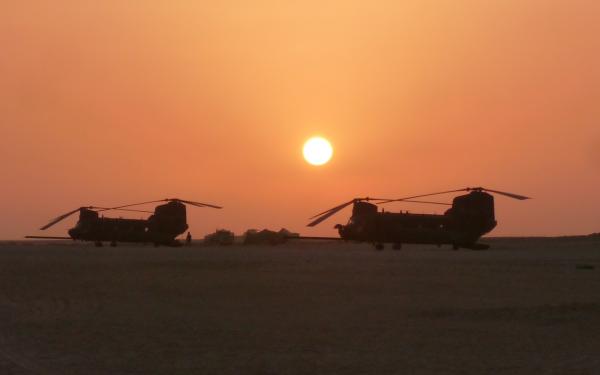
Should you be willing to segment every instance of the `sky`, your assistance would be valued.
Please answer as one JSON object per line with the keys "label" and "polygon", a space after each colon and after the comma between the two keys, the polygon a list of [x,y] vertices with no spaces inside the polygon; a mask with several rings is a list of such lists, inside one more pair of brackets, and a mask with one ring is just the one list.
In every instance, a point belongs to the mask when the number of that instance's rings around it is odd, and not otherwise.
{"label": "sky", "polygon": [[[334,235],[333,225],[348,221],[349,209],[315,228],[306,228],[310,216],[358,196],[398,197],[479,185],[531,196],[529,202],[496,197],[497,235],[556,235],[600,232],[600,2],[591,0],[305,1],[260,0],[256,1],[22,1],[0,4],[0,172],[1,239],[16,239],[28,234],[62,235],[77,221],[74,217],[43,233],[36,230],[52,218],[82,205],[114,205],[172,197],[222,204],[225,210],[188,208],[191,233],[198,237],[221,227],[240,233],[250,228],[286,228],[308,235]],[[331,141],[335,151],[331,162],[318,168],[302,159],[302,144],[312,135],[322,135]],[[401,205],[385,209],[442,214],[437,206]]]}

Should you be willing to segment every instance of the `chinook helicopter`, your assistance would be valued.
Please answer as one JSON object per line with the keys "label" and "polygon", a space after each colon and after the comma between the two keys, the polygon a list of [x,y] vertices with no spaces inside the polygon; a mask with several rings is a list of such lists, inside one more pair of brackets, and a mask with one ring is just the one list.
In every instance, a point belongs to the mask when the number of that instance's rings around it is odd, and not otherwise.
{"label": "chinook helicopter", "polygon": [[[402,244],[434,244],[440,246],[444,244],[452,245],[455,250],[462,248],[477,250],[489,249],[489,245],[477,243],[480,237],[495,228],[497,224],[494,213],[494,197],[488,193],[498,194],[519,200],[531,199],[525,196],[479,187],[475,187],[407,197],[395,199],[371,198],[357,198],[311,217],[312,222],[307,225],[312,228],[348,206],[353,205],[352,216],[346,225],[337,224],[335,227],[343,240],[373,243],[378,250],[382,250],[385,243],[394,243],[394,249],[400,249]],[[443,215],[433,214],[392,213],[378,210],[378,205],[386,204],[392,202],[406,202],[443,205],[451,206]],[[469,192],[454,198],[452,203],[445,203],[416,200],[414,199],[460,192]]]}
{"label": "chinook helicopter", "polygon": [[[76,225],[68,231],[69,237],[26,236],[26,238],[43,239],[69,239],[87,241],[93,241],[96,246],[102,246],[103,241],[110,242],[110,246],[116,246],[117,242],[132,242],[153,243],[157,246],[161,245],[178,246],[179,242],[175,240],[177,236],[185,232],[188,228],[186,217],[186,205],[219,209],[223,207],[210,204],[191,201],[175,198],[166,199],[119,206],[108,208],[91,206],[78,208],[55,218],[40,229],[45,230],[79,211],[79,219]],[[99,213],[113,210],[152,213],[147,219],[134,219],[99,217]],[[134,209],[129,207],[160,202],[166,202],[156,207],[154,212]]]}

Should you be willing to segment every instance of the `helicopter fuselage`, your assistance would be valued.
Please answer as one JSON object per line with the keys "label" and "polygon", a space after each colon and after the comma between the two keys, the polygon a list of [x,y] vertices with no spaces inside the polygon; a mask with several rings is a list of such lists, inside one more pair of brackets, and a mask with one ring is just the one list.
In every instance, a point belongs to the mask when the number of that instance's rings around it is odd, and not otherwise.
{"label": "helicopter fuselage", "polygon": [[360,201],[354,203],[352,216],[346,225],[335,225],[342,239],[363,242],[370,242],[376,244],[390,243],[399,244],[449,244],[455,247],[476,248],[482,248],[477,242],[481,236],[491,231],[497,224],[494,215],[494,203],[493,196],[484,192],[475,191],[468,194],[456,197],[453,202],[452,207],[443,214],[423,214],[380,212],[377,206],[368,202]]}
{"label": "helicopter fuselage", "polygon": [[175,244],[175,238],[186,231],[188,227],[186,220],[186,206],[178,202],[170,202],[163,205],[157,206],[154,214],[147,219],[132,219],[99,217],[98,212],[84,208],[80,209],[77,225],[68,231],[69,236],[75,240],[92,241],[97,243],[108,241],[113,243],[120,242],[146,242],[169,245]]}

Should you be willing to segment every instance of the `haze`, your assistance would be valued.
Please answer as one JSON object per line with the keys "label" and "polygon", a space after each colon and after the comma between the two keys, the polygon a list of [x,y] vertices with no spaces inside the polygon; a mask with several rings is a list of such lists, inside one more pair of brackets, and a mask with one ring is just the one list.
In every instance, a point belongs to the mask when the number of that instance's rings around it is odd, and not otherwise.
{"label": "haze", "polygon": [[[81,205],[115,205],[174,196],[225,205],[222,211],[190,208],[188,218],[195,237],[220,227],[240,232],[249,228],[286,228],[310,235],[334,235],[333,224],[347,221],[349,210],[314,229],[305,228],[308,217],[359,195],[397,197],[470,186],[483,186],[533,196],[531,201],[520,202],[496,197],[496,212],[499,225],[492,235],[552,235],[600,232],[600,4],[595,1],[391,1],[387,2],[321,1],[286,2],[80,1],[9,2],[0,6],[0,110],[1,238],[11,239],[38,233],[36,229],[53,217]],[[323,167],[310,166],[302,159],[302,142],[316,134],[328,137],[336,152],[331,162]],[[389,206],[415,212],[443,212],[436,206]],[[64,235],[63,229],[73,225],[75,218],[52,229],[52,234]]]}

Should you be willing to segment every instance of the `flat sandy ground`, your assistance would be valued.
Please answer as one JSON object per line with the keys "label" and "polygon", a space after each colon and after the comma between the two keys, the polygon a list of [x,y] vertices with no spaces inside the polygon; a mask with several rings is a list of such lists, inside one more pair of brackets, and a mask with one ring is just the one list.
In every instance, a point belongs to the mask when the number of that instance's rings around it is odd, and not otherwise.
{"label": "flat sandy ground", "polygon": [[298,242],[276,247],[211,247],[162,248],[126,246],[97,248],[83,244],[38,244],[4,243],[0,245],[0,374],[428,374],[600,374],[600,240],[516,239],[489,239],[492,249],[485,251],[454,250],[424,246],[407,246],[402,250],[377,252],[367,245]]}

